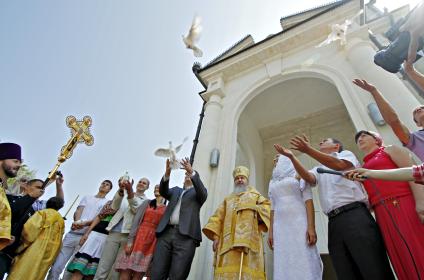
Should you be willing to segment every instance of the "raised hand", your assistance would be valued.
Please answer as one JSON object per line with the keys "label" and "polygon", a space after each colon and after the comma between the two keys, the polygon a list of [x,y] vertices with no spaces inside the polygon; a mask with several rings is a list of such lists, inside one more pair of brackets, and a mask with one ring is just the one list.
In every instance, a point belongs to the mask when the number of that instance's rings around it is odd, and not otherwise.
{"label": "raised hand", "polygon": [[291,148],[292,149],[299,151],[303,153],[306,153],[312,149],[312,148],[309,141],[307,137],[303,134],[302,136],[296,136],[290,140]]}
{"label": "raised hand", "polygon": [[170,160],[168,159],[167,158],[166,163],[165,176],[168,177],[170,177],[171,171]]}
{"label": "raised hand", "polygon": [[412,63],[407,60],[406,60],[403,65],[404,70],[409,76],[409,74],[414,72],[415,70],[415,69]]}
{"label": "raised hand", "polygon": [[130,181],[124,181],[124,187],[127,191],[127,193],[133,192],[133,188],[134,180],[133,178],[130,183]]}
{"label": "raised hand", "polygon": [[186,157],[187,158],[183,158],[180,162],[182,166],[182,169],[185,169],[187,173],[191,176],[191,175],[193,172],[193,171],[192,167],[188,158]]}
{"label": "raised hand", "polygon": [[294,156],[291,150],[290,150],[286,148],[285,148],[279,144],[274,144],[274,147],[276,151],[280,154],[289,158],[292,158]]}
{"label": "raised hand", "polygon": [[127,192],[130,187],[131,189],[134,183],[134,180],[132,179],[131,181],[127,180],[121,180],[118,182],[119,186],[120,189],[123,190],[127,190]]}
{"label": "raised hand", "polygon": [[357,86],[361,88],[366,91],[370,92],[371,93],[375,91],[376,89],[377,88],[373,85],[368,83],[366,80],[355,79],[351,82]]}

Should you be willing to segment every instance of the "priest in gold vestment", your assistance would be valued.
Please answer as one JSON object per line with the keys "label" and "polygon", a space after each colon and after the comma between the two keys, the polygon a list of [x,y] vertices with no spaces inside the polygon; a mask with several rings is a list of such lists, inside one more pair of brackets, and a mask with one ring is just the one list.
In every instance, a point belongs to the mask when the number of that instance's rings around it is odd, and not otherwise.
{"label": "priest in gold vestment", "polygon": [[14,259],[14,263],[7,279],[10,280],[43,280],[60,250],[64,231],[64,220],[57,210],[63,207],[63,199],[57,197],[53,197],[48,200],[46,205],[47,209],[38,211],[25,223],[22,235],[22,244],[18,249],[19,255]]}
{"label": "priest in gold vestment", "polygon": [[[12,213],[10,205],[6,195],[7,183],[8,178],[12,178],[16,177],[19,170],[21,166],[22,161],[21,156],[21,147],[14,143],[0,143],[0,250],[4,249],[5,247],[9,245],[13,242],[13,238],[11,235],[11,229]],[[2,278],[2,274],[7,271],[2,271],[5,266],[0,264],[1,269],[0,274],[0,278]]]}
{"label": "priest in gold vestment", "polygon": [[270,201],[263,196],[253,187],[248,185],[249,171],[245,166],[240,166],[235,168],[233,172],[234,182],[234,190],[232,194],[225,198],[203,229],[203,233],[213,242],[213,249],[215,253],[214,266],[214,280],[229,279],[242,279],[247,280],[266,279],[264,263],[264,257],[262,237],[262,232],[268,231],[270,220]]}

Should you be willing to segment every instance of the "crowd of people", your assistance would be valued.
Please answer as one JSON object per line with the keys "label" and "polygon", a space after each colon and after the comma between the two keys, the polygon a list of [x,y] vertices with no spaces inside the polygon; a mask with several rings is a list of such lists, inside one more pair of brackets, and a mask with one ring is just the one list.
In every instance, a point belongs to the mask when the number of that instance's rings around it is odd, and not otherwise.
{"label": "crowd of people", "polygon": [[19,186],[18,192],[13,188],[8,189],[7,180],[16,176],[21,165],[21,147],[14,143],[0,143],[0,217],[0,278],[15,279],[80,279],[141,279],[145,276],[155,279],[187,279],[194,254],[201,241],[201,232],[199,212],[207,197],[207,192],[197,172],[193,170],[188,158],[182,160],[181,164],[186,173],[182,187],[169,188],[171,170],[170,161],[166,160],[166,171],[161,181],[154,189],[154,199],[148,199],[144,192],[149,188],[150,182],[147,178],[141,178],[133,189],[134,181],[123,177],[118,180],[118,188],[112,200],[107,201],[106,196],[113,188],[113,182],[107,179],[102,182],[96,194],[83,197],[74,214],[71,229],[64,237],[64,220],[57,211],[63,207],[64,202],[62,185],[64,181],[63,176],[57,176],[56,181],[57,194],[46,201],[39,199],[44,193],[43,180],[32,179],[24,183],[20,178],[16,181]]}
{"label": "crowd of people", "polygon": [[[323,279],[323,265],[316,244],[318,236],[316,232],[312,188],[317,187],[322,210],[328,217],[328,250],[338,279],[424,279],[424,164],[418,166],[412,159],[411,152],[424,162],[424,129],[412,132],[404,125],[390,104],[376,87],[365,80],[355,79],[354,84],[372,95],[384,119],[407,150],[393,145],[385,146],[382,137],[376,132],[365,130],[358,131],[352,138],[364,155],[362,167],[356,156],[343,148],[343,144],[332,136],[322,140],[315,149],[305,135],[292,137],[289,148],[275,143],[276,155],[267,198],[249,183],[250,172],[247,167],[237,166],[233,171],[234,186],[231,192],[218,206],[202,229],[200,211],[208,196],[207,189],[187,158],[181,161],[181,168],[185,170],[183,186],[170,188],[169,184],[172,168],[168,158],[160,183],[154,186],[154,199],[148,199],[145,194],[150,185],[149,179],[141,178],[134,187],[134,181],[122,176],[118,181],[118,189],[110,201],[105,196],[114,189],[112,180],[104,179],[96,194],[83,197],[74,214],[71,229],[64,235],[64,221],[58,211],[64,206],[63,175],[56,174],[56,195],[46,200],[41,200],[45,185],[43,180],[24,177],[17,178],[15,186],[8,186],[8,179],[17,177],[22,161],[21,147],[14,143],[0,143],[0,278],[33,280],[84,279],[126,279],[180,280],[188,278],[196,249],[202,241],[202,233],[212,242],[213,268],[202,267],[206,274],[213,269],[214,279],[266,279],[262,234],[268,232],[268,245],[274,252],[273,279]],[[406,25],[412,36],[408,58],[404,65],[405,71],[416,84],[424,89],[424,76],[414,69],[417,37],[423,36],[422,18],[415,17],[419,23]],[[295,154],[301,152],[320,163],[309,171]],[[411,113],[418,127],[424,128],[424,106],[420,106]],[[423,13],[422,5],[415,13]]]}

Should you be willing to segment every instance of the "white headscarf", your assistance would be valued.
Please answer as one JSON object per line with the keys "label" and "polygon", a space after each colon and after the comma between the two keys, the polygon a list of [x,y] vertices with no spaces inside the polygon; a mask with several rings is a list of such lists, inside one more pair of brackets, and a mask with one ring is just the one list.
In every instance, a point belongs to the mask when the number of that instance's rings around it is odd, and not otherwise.
{"label": "white headscarf", "polygon": [[295,177],[296,173],[296,172],[292,163],[290,159],[285,156],[281,155],[280,155],[278,159],[277,163],[273,170],[272,176],[272,180],[282,180],[283,178],[290,177]]}
{"label": "white headscarf", "polygon": [[[290,159],[285,156],[281,155],[280,155],[277,163],[273,170],[271,181],[280,181],[284,179],[285,178],[290,178],[288,177],[295,178],[296,176],[296,171]],[[306,187],[306,183],[302,178],[299,183],[299,187],[302,192]]]}

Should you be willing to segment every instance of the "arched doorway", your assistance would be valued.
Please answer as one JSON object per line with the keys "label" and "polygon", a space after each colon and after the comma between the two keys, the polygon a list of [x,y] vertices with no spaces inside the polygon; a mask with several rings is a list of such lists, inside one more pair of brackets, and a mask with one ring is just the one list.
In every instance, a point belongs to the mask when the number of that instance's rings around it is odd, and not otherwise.
{"label": "arched doorway", "polygon": [[[270,179],[272,170],[272,160],[275,154],[273,144],[278,143],[288,146],[289,139],[295,135],[305,134],[314,146],[323,138],[333,137],[338,139],[344,143],[345,148],[360,156],[353,139],[354,134],[356,130],[349,113],[337,87],[329,81],[318,77],[293,77],[273,84],[256,94],[246,105],[240,114],[237,125],[237,138],[236,165],[241,164],[249,165],[251,172],[251,183],[266,197],[268,193],[268,183]],[[332,270],[330,261],[328,257],[327,240],[327,217],[322,213],[316,189],[314,195],[316,226],[318,237],[318,247],[326,267],[328,275],[325,279],[331,279]],[[272,253],[267,249],[266,256],[267,272],[269,279],[272,279]],[[299,158],[309,169],[317,164],[308,157],[298,154]]]}

